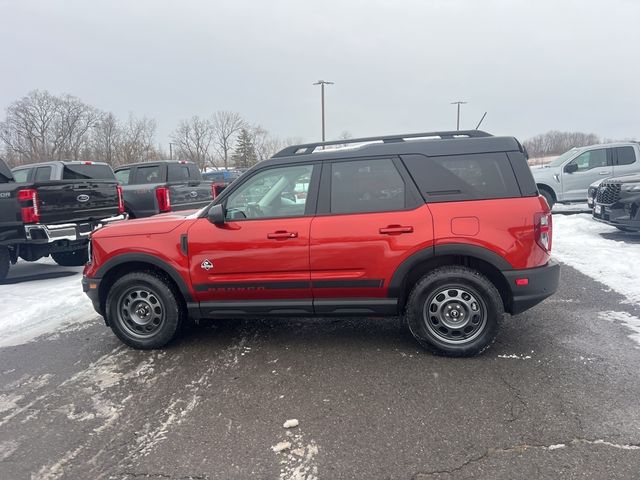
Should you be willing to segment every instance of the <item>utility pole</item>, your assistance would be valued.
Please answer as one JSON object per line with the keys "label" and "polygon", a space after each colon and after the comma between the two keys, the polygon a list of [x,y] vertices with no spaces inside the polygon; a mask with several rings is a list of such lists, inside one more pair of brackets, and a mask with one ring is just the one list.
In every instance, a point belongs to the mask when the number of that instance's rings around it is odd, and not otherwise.
{"label": "utility pole", "polygon": [[170,154],[170,160],[174,159],[173,158],[172,149],[173,143],[171,142],[169,142]]}
{"label": "utility pole", "polygon": [[330,81],[319,80],[312,85],[321,85],[321,105],[322,127],[322,140],[324,143],[325,139],[325,96],[324,89],[325,85],[332,85],[335,83]]}
{"label": "utility pole", "polygon": [[453,104],[457,105],[457,123],[456,130],[459,131],[460,129],[460,106],[461,104],[465,104],[468,102],[464,101],[456,101],[450,103]]}

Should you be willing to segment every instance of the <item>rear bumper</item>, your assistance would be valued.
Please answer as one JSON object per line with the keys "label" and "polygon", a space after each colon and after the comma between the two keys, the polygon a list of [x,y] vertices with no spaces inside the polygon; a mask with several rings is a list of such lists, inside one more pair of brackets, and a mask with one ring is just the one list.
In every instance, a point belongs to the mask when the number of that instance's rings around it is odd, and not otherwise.
{"label": "rear bumper", "polygon": [[126,220],[128,217],[127,213],[116,216],[107,218],[97,221],[53,225],[39,224],[25,225],[25,234],[27,241],[37,243],[51,243],[62,240],[71,241],[83,240],[88,238],[92,231],[112,222]]}
{"label": "rear bumper", "polygon": [[[559,284],[560,276],[560,266],[555,260],[550,260],[546,266],[531,269],[502,271],[509,285],[511,296],[508,306],[507,311],[513,315],[521,313],[536,305],[556,292]],[[516,279],[528,279],[527,285],[516,285]]]}
{"label": "rear bumper", "polygon": [[100,315],[104,316],[100,303],[99,294],[100,283],[101,279],[94,279],[83,276],[82,281],[82,287],[83,291],[89,298],[92,302],[95,311]]}

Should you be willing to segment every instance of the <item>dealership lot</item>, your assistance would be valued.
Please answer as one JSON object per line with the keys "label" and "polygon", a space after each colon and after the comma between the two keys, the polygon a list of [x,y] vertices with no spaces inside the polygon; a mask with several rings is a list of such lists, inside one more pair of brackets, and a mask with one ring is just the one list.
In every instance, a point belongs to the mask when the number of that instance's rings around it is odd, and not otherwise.
{"label": "dealership lot", "polygon": [[[635,265],[640,235],[628,235],[596,223],[585,214],[555,215],[554,255],[565,263],[558,294],[520,316],[506,319],[495,345],[481,357],[458,359],[435,357],[420,350],[402,321],[372,319],[298,319],[215,321],[188,329],[179,341],[162,351],[135,351],[122,346],[91,310],[80,290],[78,269],[39,265],[49,273],[70,272],[67,277],[0,285],[6,328],[1,329],[0,368],[0,478],[222,478],[399,478],[432,479],[473,478],[636,478],[640,467],[640,381],[638,377],[640,310]],[[18,265],[12,276],[34,274],[23,265]],[[284,430],[284,421],[296,418],[300,426]],[[289,447],[276,453],[273,447],[288,441]],[[38,302],[48,304],[48,311],[38,310]],[[19,333],[20,321],[29,327]]]}

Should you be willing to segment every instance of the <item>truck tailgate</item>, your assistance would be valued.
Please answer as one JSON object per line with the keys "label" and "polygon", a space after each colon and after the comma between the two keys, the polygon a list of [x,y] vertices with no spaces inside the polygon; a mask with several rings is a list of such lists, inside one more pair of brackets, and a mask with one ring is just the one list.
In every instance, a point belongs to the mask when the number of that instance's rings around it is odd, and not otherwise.
{"label": "truck tailgate", "polygon": [[169,184],[171,199],[172,210],[176,211],[180,210],[195,209],[203,207],[213,200],[211,186],[213,182],[207,181],[200,181],[187,184]]}
{"label": "truck tailgate", "polygon": [[98,180],[79,180],[75,181],[63,180],[44,182],[36,184],[39,199],[40,221],[45,224],[66,223],[89,220],[98,220],[118,215],[118,202],[117,185],[116,181]]}

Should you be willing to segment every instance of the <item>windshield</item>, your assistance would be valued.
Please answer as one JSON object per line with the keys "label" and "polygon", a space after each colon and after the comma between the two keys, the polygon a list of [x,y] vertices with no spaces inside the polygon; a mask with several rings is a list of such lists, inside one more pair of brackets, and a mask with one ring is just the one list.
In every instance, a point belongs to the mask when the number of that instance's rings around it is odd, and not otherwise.
{"label": "windshield", "polygon": [[561,155],[547,165],[552,167],[556,167],[562,165],[565,161],[576,153],[577,149],[574,148],[570,150]]}

